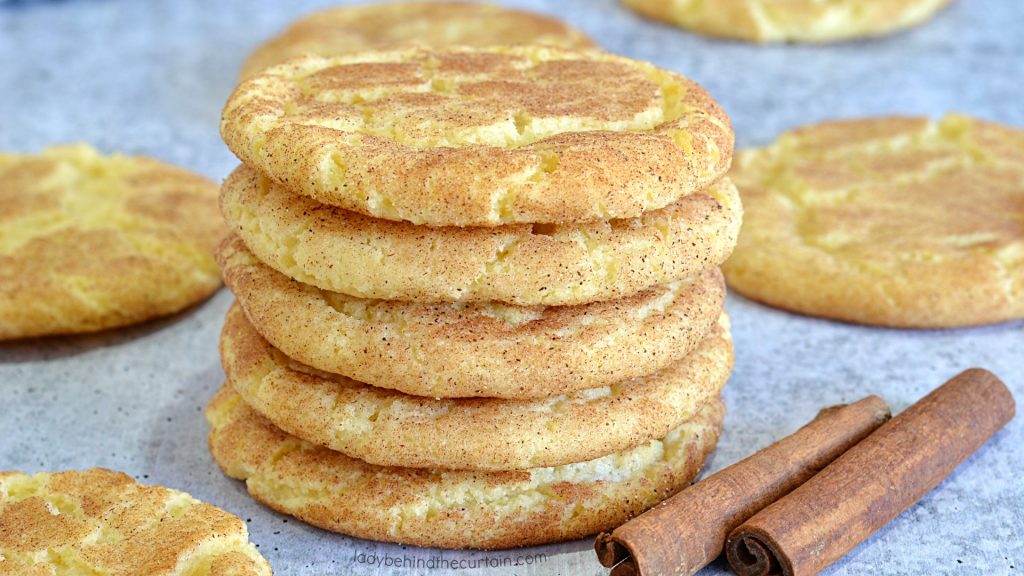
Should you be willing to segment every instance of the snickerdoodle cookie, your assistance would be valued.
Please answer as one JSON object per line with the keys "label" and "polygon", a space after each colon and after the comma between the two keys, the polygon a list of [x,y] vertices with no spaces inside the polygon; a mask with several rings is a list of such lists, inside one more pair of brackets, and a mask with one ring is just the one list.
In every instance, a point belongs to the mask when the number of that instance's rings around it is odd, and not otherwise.
{"label": "snickerdoodle cookie", "polygon": [[241,77],[248,77],[264,69],[304,54],[327,56],[370,50],[388,49],[406,45],[440,47],[461,45],[472,46],[535,44],[581,48],[595,47],[594,43],[581,32],[554,18],[534,13],[481,2],[437,2],[395,2],[356,6],[340,6],[314,12],[294,22],[281,34],[258,47],[245,62]]}
{"label": "snickerdoodle cookie", "polygon": [[227,232],[217,211],[217,185],[197,175],[148,158],[118,155],[104,156],[86,145],[50,147],[39,154],[0,154],[0,340],[47,335],[89,332],[134,323],[177,312],[210,296],[221,284],[212,251]]}
{"label": "snickerdoodle cookie", "polygon": [[734,136],[726,114],[700,86],[683,76],[640,61],[592,50],[583,51],[535,46],[436,49],[416,48],[328,57],[305,56],[256,74],[238,86],[225,106],[220,130],[229,148],[245,163],[280,184],[325,203],[380,218],[437,226],[493,226],[511,223],[564,223],[636,217],[708,187],[728,170]]}
{"label": "snickerdoodle cookie", "polygon": [[725,286],[719,269],[711,269],[691,279],[653,288],[620,300],[565,307],[524,307],[494,303],[421,303],[363,299],[327,291],[295,281],[259,262],[236,237],[224,242],[217,253],[225,281],[256,330],[287,356],[323,371],[341,374],[372,385],[422,396],[532,398],[609,385],[651,374],[684,358],[702,341],[719,316],[725,297]]}
{"label": "snickerdoodle cookie", "polygon": [[741,190],[747,214],[737,248],[723,269],[732,288],[746,296],[792,311],[867,324],[900,327],[955,327],[995,322],[1024,317],[1024,130],[951,114],[940,120],[894,117],[823,123],[787,133],[771,146],[738,154],[732,176]]}

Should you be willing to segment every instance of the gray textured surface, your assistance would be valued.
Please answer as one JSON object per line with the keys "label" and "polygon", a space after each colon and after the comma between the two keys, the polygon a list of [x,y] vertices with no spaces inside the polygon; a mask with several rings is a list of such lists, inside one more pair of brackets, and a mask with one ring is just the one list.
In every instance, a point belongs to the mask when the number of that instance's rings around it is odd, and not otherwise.
{"label": "gray textured surface", "polygon": [[[442,570],[378,570],[351,560],[357,552],[492,561],[538,552],[548,556],[535,566],[455,571],[470,574],[603,574],[586,541],[513,553],[436,553],[362,542],[326,533],[268,511],[248,499],[241,484],[224,478],[208,456],[201,408],[223,378],[216,354],[217,333],[231,296],[223,291],[211,301],[178,317],[119,332],[0,345],[0,469],[47,470],[101,466],[124,470],[143,480],[180,488],[249,519],[252,536],[280,574],[446,573]],[[52,142],[86,140],[102,148],[149,154],[221,179],[236,164],[216,133],[219,112],[247,50],[317,2],[81,1],[0,3],[0,149],[34,151]],[[681,71],[705,84],[731,114],[741,144],[762,144],[790,126],[824,118],[889,113],[937,114],[957,110],[1024,127],[1020,88],[1024,75],[1024,3],[1014,0],[962,0],[925,27],[887,39],[825,47],[759,47],[707,40],[636,18],[610,0],[537,0],[517,3],[559,14],[586,30],[608,49]],[[823,406],[879,392],[900,410],[962,368],[978,365],[993,369],[1024,400],[1024,324],[1019,322],[972,330],[916,332],[864,328],[793,316],[734,297],[730,301],[738,352],[736,372],[725,394],[731,414],[712,468],[719,469],[798,427]],[[1018,418],[927,498],[830,570],[830,574],[965,574],[1010,575],[1024,571],[1024,418]],[[720,564],[706,573],[725,573]]]}

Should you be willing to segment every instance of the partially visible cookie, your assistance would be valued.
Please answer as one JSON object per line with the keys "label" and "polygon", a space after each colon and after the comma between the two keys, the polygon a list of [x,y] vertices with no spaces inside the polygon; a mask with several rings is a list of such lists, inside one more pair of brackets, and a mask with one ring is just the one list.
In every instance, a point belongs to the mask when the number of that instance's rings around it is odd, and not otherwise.
{"label": "partially visible cookie", "polygon": [[245,62],[241,75],[246,78],[266,68],[304,54],[327,56],[370,50],[388,49],[406,45],[420,45],[433,47],[537,44],[578,48],[596,47],[582,32],[557,19],[534,13],[481,2],[440,2],[395,2],[380,4],[335,7],[314,12],[294,22],[280,35],[259,46]]}
{"label": "partially visible cookie", "polygon": [[881,118],[834,122],[805,127],[784,135],[773,145],[739,154],[731,175],[742,191],[746,213],[738,246],[724,268],[729,284],[739,293],[774,306],[798,312],[859,323],[898,327],[953,327],[989,323],[1024,317],[1024,130],[951,114],[937,122],[922,118]]}
{"label": "partially visible cookie", "polygon": [[217,210],[217,186],[205,178],[148,158],[117,155],[103,156],[86,145],[52,147],[37,155],[0,154],[0,340],[46,335],[88,332],[130,324],[177,312],[210,296],[221,285],[213,250],[226,232]]}
{"label": "partially visible cookie", "polygon": [[565,223],[635,217],[707,188],[727,171],[732,153],[734,132],[720,106],[695,82],[654,65],[594,50],[575,50],[534,46],[435,49],[417,48],[329,57],[305,56],[266,70],[242,82],[226,102],[220,129],[227,146],[246,164],[285,187],[323,202],[379,218],[436,226],[494,226],[512,223]]}
{"label": "partially visible cookie", "polygon": [[166,576],[195,576],[201,574],[216,576],[270,576],[271,567],[249,541],[245,523],[237,517],[179,491],[157,486],[140,485],[123,473],[97,469],[28,475],[17,472],[0,472],[0,573],[19,575],[92,574]]}
{"label": "partially visible cookie", "polygon": [[635,218],[577,224],[528,225],[524,224],[482,228],[428,227],[367,217],[297,195],[242,166],[228,177],[221,192],[221,209],[229,225],[261,262],[298,281],[330,291],[363,298],[428,302],[498,301],[518,305],[572,305],[628,297],[654,286],[694,277],[726,260],[736,242],[742,219],[742,207],[735,186],[725,178],[662,209]]}
{"label": "partially visible cookie", "polygon": [[320,372],[292,360],[274,348],[255,331],[236,304],[227,315],[220,343],[221,357],[229,382],[251,407],[290,434],[368,462],[385,466],[486,470],[523,469],[585,461],[630,448],[661,437],[716,399],[729,377],[733,359],[728,320],[725,315],[690,355],[657,373],[604,387],[536,400],[507,400],[492,398],[425,398],[374,387],[340,376]]}
{"label": "partially visible cookie", "polygon": [[649,17],[711,36],[759,42],[827,42],[889,34],[922,23],[951,0],[720,0],[712,2],[701,0],[622,0],[624,4]]}
{"label": "partially visible cookie", "polygon": [[610,385],[654,373],[684,358],[704,339],[719,316],[725,297],[725,286],[719,269],[711,269],[692,279],[650,289],[619,300],[574,306],[546,307],[521,307],[490,302],[426,304],[357,298],[323,290],[294,281],[258,261],[237,237],[223,242],[217,254],[225,281],[256,330],[286,355],[315,368],[380,387],[428,397],[478,397],[533,398]]}
{"label": "partially visible cookie", "polygon": [[710,403],[705,410],[660,440],[655,440],[631,450],[584,462],[556,467],[504,472],[477,472],[378,467],[305,442],[283,432],[255,412],[228,386],[215,396],[205,411],[211,426],[210,451],[227,475],[245,481],[251,496],[271,507],[319,527],[357,537],[430,547],[491,549],[519,547],[579,538],[618,525],[689,485],[718,440],[725,409],[720,400]]}

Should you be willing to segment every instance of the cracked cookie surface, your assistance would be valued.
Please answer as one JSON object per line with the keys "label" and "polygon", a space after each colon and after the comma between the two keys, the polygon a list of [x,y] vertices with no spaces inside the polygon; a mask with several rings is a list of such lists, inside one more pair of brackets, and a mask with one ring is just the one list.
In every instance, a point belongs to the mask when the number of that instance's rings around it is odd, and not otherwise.
{"label": "cracked cookie surface", "polygon": [[363,298],[428,302],[459,301],[496,301],[519,305],[571,305],[627,297],[651,287],[699,275],[725,261],[734,246],[743,216],[737,190],[727,178],[664,208],[634,218],[578,224],[529,225],[523,224],[476,228],[447,227],[437,228],[371,218],[294,194],[242,165],[226,179],[221,192],[221,210],[229,226],[261,261],[293,279],[325,290]]}
{"label": "cracked cookie surface", "polygon": [[177,312],[210,296],[221,284],[212,251],[227,232],[217,212],[217,185],[203,177],[147,158],[117,155],[103,156],[87,145],[55,146],[36,155],[0,154],[0,340],[26,337],[87,332],[126,325]]}
{"label": "cracked cookie surface", "polygon": [[922,23],[951,0],[879,0],[867,2],[860,0],[718,0],[711,2],[704,0],[622,0],[624,4],[649,17],[712,36],[759,42],[828,42],[888,34]]}
{"label": "cracked cookie surface", "polygon": [[179,491],[157,486],[140,485],[123,473],[96,469],[29,475],[17,472],[0,472],[0,574],[66,576],[107,574],[169,576],[270,576],[270,566],[249,541],[245,523],[237,517]]}
{"label": "cracked cookie surface", "polygon": [[290,434],[364,461],[384,466],[473,470],[507,470],[552,466],[589,460],[628,449],[660,437],[689,419],[718,396],[731,371],[733,358],[728,319],[724,315],[689,355],[657,373],[601,387],[536,400],[507,400],[492,398],[434,398],[414,396],[371,386],[344,377],[321,372],[288,358],[259,335],[236,305],[229,311],[221,337],[221,357],[229,383],[253,409]]}
{"label": "cracked cookie surface", "polygon": [[302,54],[329,56],[369,50],[391,49],[405,45],[415,45],[435,47],[534,44],[580,48],[593,48],[595,44],[581,32],[554,18],[530,12],[479,2],[393,2],[384,4],[336,7],[311,13],[290,25],[283,33],[257,48],[245,62],[242,73],[243,78]]}
{"label": "cracked cookie surface", "polygon": [[726,115],[701,87],[684,77],[646,63],[596,51],[581,51],[535,46],[479,48],[419,49],[364,53],[326,58],[307,56],[267,70],[243,82],[231,96],[222,114],[221,133],[229,148],[245,163],[280,184],[319,201],[379,218],[437,226],[493,226],[510,223],[579,222],[634,217],[706,188],[728,169],[734,138]]}
{"label": "cracked cookie surface", "polygon": [[738,247],[723,268],[730,286],[748,297],[792,311],[860,323],[899,327],[951,327],[983,324],[1024,317],[1024,131],[958,115],[949,115],[936,122],[921,118],[880,118],[828,123],[806,127],[784,135],[771,147],[739,153],[731,175],[741,189],[746,212]]}
{"label": "cracked cookie surface", "polygon": [[609,385],[653,373],[684,358],[707,335],[720,313],[726,295],[720,270],[711,269],[694,278],[651,289],[620,300],[574,306],[548,307],[520,307],[491,302],[426,304],[357,298],[322,290],[290,279],[258,261],[238,238],[224,241],[216,255],[227,284],[255,329],[287,356],[320,370],[343,375],[374,386],[427,397],[475,397],[536,398]]}
{"label": "cracked cookie surface", "polygon": [[708,454],[714,449],[723,424],[724,406],[719,399],[709,403],[700,413],[659,440],[590,461],[553,467],[501,472],[481,472],[375,466],[306,442],[285,433],[247,406],[230,387],[225,387],[212,399],[205,412],[211,427],[209,446],[213,456],[227,475],[245,481],[251,495],[269,507],[325,529],[356,537],[429,547],[493,549],[519,547],[574,539],[615,527],[687,486],[695,478]]}

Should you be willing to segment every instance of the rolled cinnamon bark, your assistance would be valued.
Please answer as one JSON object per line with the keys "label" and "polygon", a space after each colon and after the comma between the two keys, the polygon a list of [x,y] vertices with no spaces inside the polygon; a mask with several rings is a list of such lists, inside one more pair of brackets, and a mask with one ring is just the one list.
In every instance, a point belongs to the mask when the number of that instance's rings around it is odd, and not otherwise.
{"label": "rolled cinnamon bark", "polygon": [[852,446],[870,434],[891,416],[885,401],[876,396],[870,396],[853,404],[836,406],[822,410],[815,419],[793,434],[749,457],[697,483],[613,531],[598,536],[595,546],[599,561],[605,566],[613,567],[612,576],[649,575],[691,575],[715,559],[721,552],[730,531],[755,513],[800,485]]}
{"label": "rolled cinnamon bark", "polygon": [[729,537],[727,555],[730,566],[739,576],[807,576],[819,573],[924,496],[1014,416],[1015,406],[1011,393],[995,375],[982,369],[971,369],[960,374],[891,420],[793,492],[763,510],[737,528]]}

